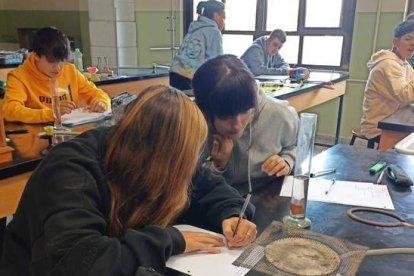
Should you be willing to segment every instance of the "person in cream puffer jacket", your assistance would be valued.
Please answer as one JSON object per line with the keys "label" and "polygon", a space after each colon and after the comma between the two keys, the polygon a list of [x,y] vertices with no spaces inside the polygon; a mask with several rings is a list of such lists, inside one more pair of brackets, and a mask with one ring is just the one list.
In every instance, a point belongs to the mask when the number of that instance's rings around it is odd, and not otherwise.
{"label": "person in cream puffer jacket", "polygon": [[406,60],[414,54],[414,21],[406,21],[399,24],[396,28],[394,33],[393,48],[390,50],[380,50],[373,55],[367,65],[370,71],[364,94],[363,107],[363,113],[361,121],[361,132],[369,139],[377,138],[378,142],[382,131],[378,127],[378,122],[392,114],[402,107],[414,102],[414,70]]}

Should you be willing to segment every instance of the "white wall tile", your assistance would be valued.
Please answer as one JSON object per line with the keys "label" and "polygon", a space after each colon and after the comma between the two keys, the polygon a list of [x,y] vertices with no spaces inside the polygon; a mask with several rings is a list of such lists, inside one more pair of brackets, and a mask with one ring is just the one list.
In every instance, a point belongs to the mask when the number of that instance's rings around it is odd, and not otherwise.
{"label": "white wall tile", "polygon": [[117,29],[117,39],[118,47],[136,47],[137,43],[136,34],[136,26],[135,22],[118,22],[116,23]]}
{"label": "white wall tile", "polygon": [[359,12],[376,12],[380,3],[378,2],[382,1],[381,11],[384,12],[403,12],[405,7],[405,0],[357,0],[356,11]]}
{"label": "white wall tile", "polygon": [[[171,6],[171,0],[150,0],[152,1],[144,0],[135,0],[135,7],[137,11],[161,11],[170,10]],[[173,10],[182,10],[182,0],[173,0],[172,3]]]}
{"label": "white wall tile", "polygon": [[113,0],[88,0],[89,15],[89,19],[91,20],[104,21],[106,20],[111,21],[115,21],[115,8]]}
{"label": "white wall tile", "polygon": [[135,3],[133,2],[121,2],[123,3],[116,4],[116,20],[119,21],[135,21]]}
{"label": "white wall tile", "polygon": [[89,23],[90,39],[91,46],[117,47],[116,46],[116,32],[115,23],[114,21],[110,22],[98,21],[90,21]]}
{"label": "white wall tile", "polygon": [[118,50],[119,61],[118,63],[120,67],[137,67],[138,62],[137,59],[137,48],[135,47],[119,47]]}
{"label": "white wall tile", "polygon": [[[97,66],[98,59],[96,58],[99,56],[105,56],[109,58],[108,62],[110,67],[116,67],[117,65],[117,51],[116,47],[91,47],[91,52],[92,62],[93,66]],[[105,66],[103,58],[101,66]]]}

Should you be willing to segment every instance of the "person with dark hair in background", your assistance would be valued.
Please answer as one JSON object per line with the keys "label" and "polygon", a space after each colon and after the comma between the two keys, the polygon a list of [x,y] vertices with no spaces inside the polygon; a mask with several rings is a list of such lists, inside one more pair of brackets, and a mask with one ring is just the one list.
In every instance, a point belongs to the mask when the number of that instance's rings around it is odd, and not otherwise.
{"label": "person with dark hair in background", "polygon": [[394,33],[393,46],[391,50],[381,50],[373,54],[367,65],[370,72],[368,78],[364,93],[363,105],[362,109],[363,113],[361,120],[361,132],[369,139],[373,139],[378,143],[380,139],[381,131],[378,127],[378,122],[392,114],[402,107],[414,102],[414,70],[406,60],[413,56],[414,50],[414,20],[409,20],[401,23],[395,28]]}
{"label": "person with dark hair in background", "polygon": [[201,251],[218,254],[225,241],[216,236],[206,233],[183,231],[171,226],[179,215],[187,223],[202,221],[222,230],[230,248],[245,246],[255,239],[257,232],[255,224],[247,220],[252,218],[254,208],[250,206],[234,234],[244,199],[220,177],[208,176],[209,171],[199,168],[192,179],[207,133],[206,121],[194,102],[182,93],[171,87],[159,85],[147,88],[127,107],[125,115],[117,125],[110,127],[102,127],[84,133],[53,148],[32,175],[24,191],[15,216],[6,228],[0,266],[0,275],[147,275],[152,271],[164,274],[166,262],[170,256],[186,252]]}
{"label": "person with dark hair in background", "polygon": [[6,91],[2,109],[5,120],[10,121],[18,121],[26,123],[44,123],[53,121],[52,106],[52,89],[56,89],[60,99],[60,110],[61,114],[67,114],[79,106],[80,100],[85,101],[91,111],[100,112],[110,109],[110,97],[102,90],[97,88],[93,83],[89,81],[77,70],[73,64],[67,63],[71,56],[71,52],[68,38],[64,33],[53,27],[46,27],[37,31],[33,39],[32,52],[22,65],[8,74]]}
{"label": "person with dark hair in background", "polygon": [[198,18],[190,24],[188,32],[184,38],[179,50],[173,60],[170,71],[170,85],[179,89],[186,90],[191,89],[191,81],[196,70],[202,63],[209,59],[217,56],[223,54],[222,37],[221,31],[224,29],[225,19],[225,7],[223,3],[215,0],[200,1],[197,7]]}
{"label": "person with dark hair in background", "polygon": [[303,67],[295,68],[290,68],[289,64],[285,62],[279,52],[286,41],[286,33],[280,29],[276,29],[271,32],[269,36],[263,36],[256,39],[253,43],[244,53],[241,58],[255,76],[264,75],[290,75],[292,71],[301,70],[301,73],[305,79],[309,77],[309,70]]}
{"label": "person with dark hair in background", "polygon": [[193,86],[196,102],[204,114],[209,125],[209,136],[203,154],[204,165],[210,168],[214,173],[223,175],[229,184],[233,185],[242,193],[249,175],[250,170],[252,178],[273,177],[288,175],[294,167],[297,134],[299,121],[296,111],[286,102],[266,96],[258,87],[253,76],[242,60],[232,55],[222,55],[207,61],[196,71],[193,81]]}

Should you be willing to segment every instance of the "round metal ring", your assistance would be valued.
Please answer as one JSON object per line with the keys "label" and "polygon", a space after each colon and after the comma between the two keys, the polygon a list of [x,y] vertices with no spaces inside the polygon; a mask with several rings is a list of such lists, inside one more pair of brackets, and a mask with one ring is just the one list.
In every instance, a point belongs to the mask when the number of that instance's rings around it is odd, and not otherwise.
{"label": "round metal ring", "polygon": [[[394,212],[389,211],[380,209],[369,208],[359,207],[353,207],[355,208],[351,208],[347,211],[347,215],[354,220],[355,220],[362,223],[371,225],[375,226],[388,227],[394,227],[405,226],[405,219],[400,216]],[[362,211],[380,214],[397,219],[399,221],[393,222],[385,222],[375,221],[359,217],[354,213],[358,212],[362,212]]]}

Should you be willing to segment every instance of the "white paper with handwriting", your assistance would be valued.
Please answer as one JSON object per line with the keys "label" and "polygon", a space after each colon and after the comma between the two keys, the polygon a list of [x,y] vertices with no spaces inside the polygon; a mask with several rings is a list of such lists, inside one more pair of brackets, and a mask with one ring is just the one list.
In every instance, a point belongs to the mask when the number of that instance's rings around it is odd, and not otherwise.
{"label": "white paper with handwriting", "polygon": [[[333,180],[327,179],[321,179],[311,178],[310,180],[308,192],[308,200],[342,204],[347,205],[368,207],[388,209],[394,210],[394,206],[389,193],[387,185],[381,185],[365,182],[343,181],[336,180],[334,185],[331,185]],[[281,191],[280,196],[291,197],[293,181],[293,176],[286,176]]]}
{"label": "white paper with handwriting", "polygon": [[86,108],[79,108],[74,110],[70,113],[69,114],[65,114],[61,116],[62,124],[66,126],[74,126],[89,123],[98,121],[111,117],[111,111],[107,111],[102,113],[88,111]]}
{"label": "white paper with handwriting", "polygon": [[[244,249],[229,249],[225,246],[221,248],[221,253],[217,254],[201,253],[197,253],[183,254],[170,257],[166,265],[168,267],[187,274],[197,276],[225,275],[232,276],[242,276],[248,273],[249,269],[241,267],[235,266],[232,263],[240,256]],[[183,231],[193,231],[204,232],[219,236],[224,239],[223,235],[189,225],[176,225],[175,227]]]}

